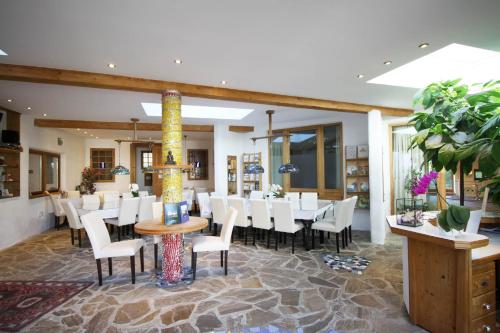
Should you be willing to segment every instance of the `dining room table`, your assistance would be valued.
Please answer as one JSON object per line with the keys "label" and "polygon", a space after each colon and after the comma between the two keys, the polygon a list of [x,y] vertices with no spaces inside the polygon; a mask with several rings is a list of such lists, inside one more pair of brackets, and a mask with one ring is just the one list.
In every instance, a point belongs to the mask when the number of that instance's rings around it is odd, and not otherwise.
{"label": "dining room table", "polygon": [[58,199],[62,202],[66,201],[70,201],[76,209],[78,216],[82,216],[90,213],[94,213],[103,219],[118,218],[122,199],[120,199],[119,206],[115,208],[111,208],[103,209],[103,203],[101,203],[99,209],[95,210],[86,210],[82,208],[83,202],[82,198],[74,198],[70,199]]}
{"label": "dining room table", "polygon": [[[302,204],[300,200],[299,209],[294,209],[294,219],[303,223],[306,232],[305,241],[304,247],[306,251],[310,251],[309,241],[310,243],[311,228],[313,223],[319,219],[324,217],[326,213],[329,209],[333,207],[334,201],[330,200],[318,199],[317,202],[318,203],[316,209],[302,209]],[[245,207],[247,214],[250,219],[252,218],[252,211],[251,206],[250,199],[245,199]],[[272,202],[276,200],[287,200],[283,198],[274,198],[271,200],[269,200],[270,215],[272,219],[274,216],[274,211],[272,208]]]}

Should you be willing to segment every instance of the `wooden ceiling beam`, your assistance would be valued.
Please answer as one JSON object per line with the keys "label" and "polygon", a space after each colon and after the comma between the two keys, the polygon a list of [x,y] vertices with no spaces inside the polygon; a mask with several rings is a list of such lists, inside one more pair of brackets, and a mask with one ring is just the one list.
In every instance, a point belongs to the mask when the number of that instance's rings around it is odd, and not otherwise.
{"label": "wooden ceiling beam", "polygon": [[[127,130],[132,131],[134,127],[133,123],[127,122],[110,122],[94,121],[72,120],[67,120],[47,119],[35,119],[33,124],[37,127],[62,128],[71,128],[113,130]],[[182,130],[186,132],[213,132],[214,129],[213,125],[196,125],[182,124]],[[138,123],[137,125],[137,130],[144,131],[161,131],[161,123]]]}
{"label": "wooden ceiling beam", "polygon": [[254,130],[254,126],[244,126],[230,125],[229,127],[229,131],[234,132],[240,133],[244,133],[253,132]]}
{"label": "wooden ceiling beam", "polygon": [[384,115],[401,116],[411,116],[412,110],[400,108],[394,108],[338,101],[267,93],[199,85],[148,79],[116,75],[69,70],[28,66],[8,64],[0,64],[0,80],[7,80],[75,86],[154,93],[159,93],[168,89],[176,89],[184,96],[243,102],[320,110],[361,113],[366,113],[374,109],[380,110]]}

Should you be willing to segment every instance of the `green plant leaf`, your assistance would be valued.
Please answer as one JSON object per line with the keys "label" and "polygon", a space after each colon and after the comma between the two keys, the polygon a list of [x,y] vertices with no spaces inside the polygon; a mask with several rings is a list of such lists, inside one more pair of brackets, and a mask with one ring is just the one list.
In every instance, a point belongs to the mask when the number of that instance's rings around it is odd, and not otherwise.
{"label": "green plant leaf", "polygon": [[465,227],[469,219],[470,215],[470,211],[468,208],[461,206],[453,205],[449,205],[447,215],[447,221],[452,228],[458,230],[463,230]]}
{"label": "green plant leaf", "polygon": [[430,90],[429,89],[425,89],[422,95],[422,104],[425,110],[431,107],[434,103],[434,99],[432,98],[432,94]]}
{"label": "green plant leaf", "polygon": [[449,232],[451,229],[447,221],[447,209],[444,209],[439,213],[438,218],[438,223],[441,227],[441,228],[447,232]]}
{"label": "green plant leaf", "polygon": [[413,139],[416,144],[420,144],[423,143],[429,134],[429,129],[426,129],[419,132],[413,136]]}
{"label": "green plant leaf", "polygon": [[439,149],[438,156],[439,161],[444,165],[447,165],[453,158],[455,153],[455,149],[452,144],[445,144]]}
{"label": "green plant leaf", "polygon": [[462,144],[466,142],[468,138],[467,134],[464,132],[460,131],[451,135],[450,138],[454,141],[459,144]]}
{"label": "green plant leaf", "polygon": [[443,141],[442,143],[443,136],[439,134],[435,134],[426,139],[425,143],[425,147],[428,149],[435,149],[440,147],[444,145]]}

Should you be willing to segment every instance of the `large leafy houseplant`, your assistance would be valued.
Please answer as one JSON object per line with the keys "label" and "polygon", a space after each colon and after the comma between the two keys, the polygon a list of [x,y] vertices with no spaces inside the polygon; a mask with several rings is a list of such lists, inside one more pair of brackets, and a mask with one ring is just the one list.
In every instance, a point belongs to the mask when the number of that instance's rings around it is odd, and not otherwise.
{"label": "large leafy houseplant", "polygon": [[[479,86],[481,91],[474,93],[469,93],[470,87],[463,84],[456,80],[433,83],[417,93],[414,98],[414,106],[421,105],[424,110],[415,113],[411,120],[417,132],[412,141],[412,147],[419,147],[424,154],[425,160],[431,162],[433,169],[438,170],[445,169],[456,173],[459,169],[461,185],[464,180],[464,174],[471,172],[473,164],[477,159],[480,171],[489,182],[488,186],[494,202],[498,204],[500,200],[500,178],[498,173],[500,162],[500,81],[490,81]],[[450,214],[451,223],[447,223],[448,227],[461,226],[464,219],[468,218],[469,212],[465,208],[451,205],[449,209],[440,216]],[[461,203],[464,195],[461,190]]]}

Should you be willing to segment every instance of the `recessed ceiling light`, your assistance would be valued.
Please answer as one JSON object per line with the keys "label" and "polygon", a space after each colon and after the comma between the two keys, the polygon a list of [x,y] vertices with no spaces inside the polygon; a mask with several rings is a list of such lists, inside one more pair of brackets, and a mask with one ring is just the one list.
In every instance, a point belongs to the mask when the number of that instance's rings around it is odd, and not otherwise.
{"label": "recessed ceiling light", "polygon": [[392,61],[388,60],[386,62],[385,60],[383,64],[385,65],[389,65],[392,64]]}
{"label": "recessed ceiling light", "polygon": [[153,137],[149,137],[149,140],[153,139],[151,138]]}
{"label": "recessed ceiling light", "polygon": [[426,48],[431,44],[427,43],[423,43],[419,45],[418,46],[418,47],[424,49],[422,48]]}
{"label": "recessed ceiling light", "polygon": [[48,115],[45,113],[44,112],[43,117],[46,117]]}
{"label": "recessed ceiling light", "polygon": [[92,137],[95,135],[91,134],[89,135]]}
{"label": "recessed ceiling light", "polygon": [[80,131],[80,128],[77,128],[77,131]]}
{"label": "recessed ceiling light", "polygon": [[175,64],[182,64],[182,60],[180,59],[176,59],[174,60]]}
{"label": "recessed ceiling light", "polygon": [[227,81],[223,80],[221,82],[222,85],[226,85],[227,83]]}
{"label": "recessed ceiling light", "polygon": [[8,99],[7,102],[11,103],[12,101],[12,99]]}
{"label": "recessed ceiling light", "polygon": [[127,137],[128,140],[132,139],[130,138],[132,137]]}
{"label": "recessed ceiling light", "polygon": [[87,131],[84,131],[84,134],[87,134]]}
{"label": "recessed ceiling light", "polygon": [[98,139],[100,138],[96,136],[95,138]]}
{"label": "recessed ceiling light", "polygon": [[389,71],[367,82],[371,83],[416,88],[422,88],[433,82],[462,78],[462,84],[471,84],[481,82],[485,82],[500,77],[500,52],[473,47],[454,43],[426,55],[399,67]]}
{"label": "recessed ceiling light", "polygon": [[0,49],[0,55],[5,56],[9,55],[4,51]]}
{"label": "recessed ceiling light", "polygon": [[108,66],[110,68],[114,68],[117,66],[113,63],[109,63]]}
{"label": "recessed ceiling light", "polygon": [[30,110],[31,110],[31,107],[28,107],[25,109]]}
{"label": "recessed ceiling light", "polygon": [[[255,110],[253,109],[234,108],[220,107],[209,106],[191,105],[181,105],[181,116],[184,118],[193,118],[216,119],[225,119],[238,120],[242,119]],[[142,106],[147,116],[151,116],[160,117],[162,114],[162,107],[160,103],[141,103]]]}
{"label": "recessed ceiling light", "polygon": [[364,76],[364,74],[358,74],[356,77],[359,79],[363,78]]}

